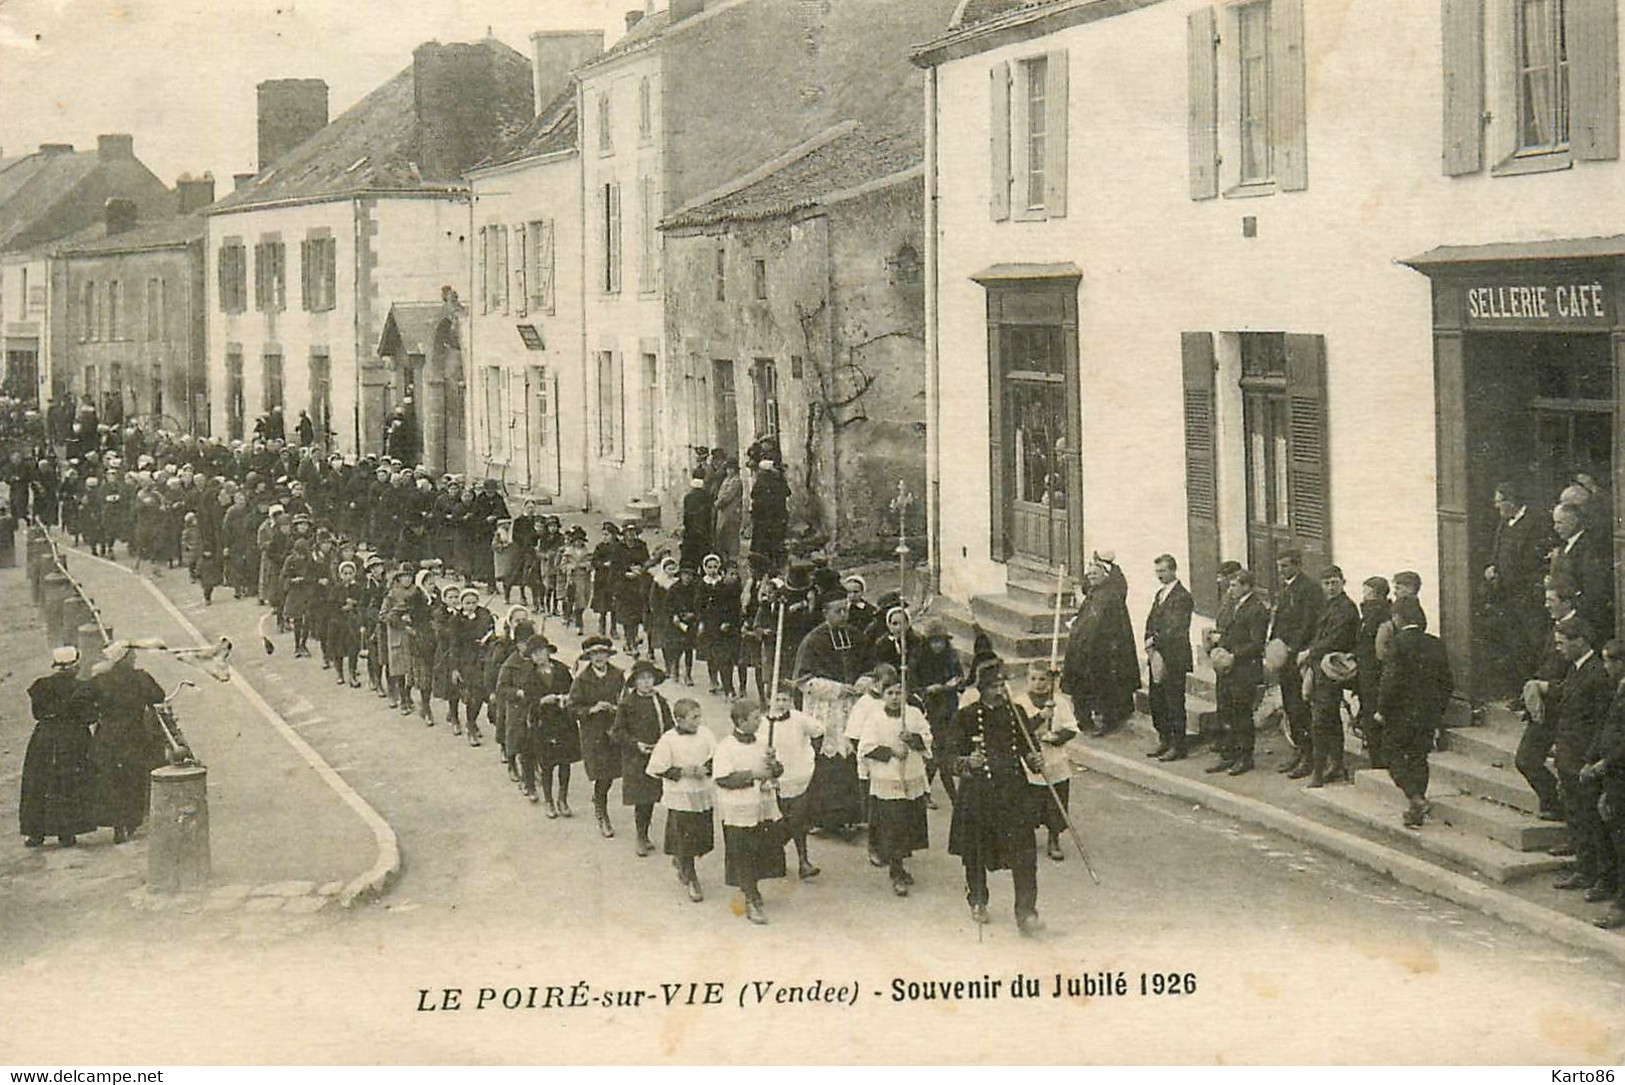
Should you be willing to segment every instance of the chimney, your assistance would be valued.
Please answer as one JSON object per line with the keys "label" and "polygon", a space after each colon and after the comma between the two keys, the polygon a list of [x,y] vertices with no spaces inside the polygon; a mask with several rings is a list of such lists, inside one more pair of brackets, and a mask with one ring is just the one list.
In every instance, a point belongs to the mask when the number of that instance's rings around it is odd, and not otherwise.
{"label": "chimney", "polygon": [[212,173],[205,172],[201,177],[193,178],[188,174],[183,174],[177,181],[175,187],[178,215],[191,214],[214,202],[214,191],[215,183]]}
{"label": "chimney", "polygon": [[670,0],[669,7],[670,19],[673,24],[698,14],[704,10],[706,0]]}
{"label": "chimney", "polygon": [[531,37],[534,99],[535,112],[539,114],[568,85],[572,71],[602,54],[604,47],[604,33],[600,31],[554,31],[533,33]]}
{"label": "chimney", "polygon": [[254,181],[257,175],[253,173],[235,173],[233,176],[233,192],[241,192],[247,189]]}
{"label": "chimney", "polygon": [[39,153],[43,155],[64,154],[74,153],[74,145],[66,143],[44,143],[39,145]]}
{"label": "chimney", "polygon": [[264,81],[257,86],[258,134],[258,168],[261,173],[270,168],[285,155],[328,124],[328,85],[321,79],[278,79]]}
{"label": "chimney", "polygon": [[641,9],[634,9],[625,12],[625,22],[626,30],[629,32],[640,23],[646,13]]}
{"label": "chimney", "polygon": [[413,52],[413,88],[416,119],[416,164],[423,181],[434,184],[456,183],[465,171],[495,151],[504,137],[509,136],[534,116],[532,77],[525,64],[498,41],[474,43],[425,43]]}
{"label": "chimney", "polygon": [[107,235],[111,236],[128,231],[137,224],[137,205],[133,200],[117,197],[106,199],[104,206],[104,218]]}
{"label": "chimney", "polygon": [[98,157],[101,162],[108,162],[118,160],[130,160],[134,158],[133,145],[133,136],[128,134],[103,134],[98,136]]}

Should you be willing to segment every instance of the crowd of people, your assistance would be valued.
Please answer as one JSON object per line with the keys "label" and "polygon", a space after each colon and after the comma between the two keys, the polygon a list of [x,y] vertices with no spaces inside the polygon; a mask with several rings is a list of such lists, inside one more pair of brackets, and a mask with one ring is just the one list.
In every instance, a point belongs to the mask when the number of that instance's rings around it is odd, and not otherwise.
{"label": "crowd of people", "polygon": [[[48,446],[12,447],[7,476],[13,510],[60,530],[102,556],[126,555],[149,576],[184,570],[211,605],[218,590],[265,607],[259,626],[266,638],[290,636],[294,658],[317,658],[337,686],[368,690],[400,713],[483,746],[489,733],[518,792],[552,818],[570,818],[573,767],[587,775],[597,832],[613,838],[612,789],[632,812],[635,854],[652,854],[655,805],[667,809],[663,846],[690,898],[704,898],[695,861],[713,849],[713,808],[723,827],[725,881],[741,890],[751,922],[767,921],[758,882],[786,875],[785,848],[794,845],[798,878],[819,877],[808,840],[816,832],[851,840],[866,828],[870,863],[887,870],[894,893],[907,897],[914,880],[905,860],[927,846],[935,780],[954,804],[947,849],[964,860],[968,903],[977,922],[989,922],[987,871],[1011,869],[1020,929],[1037,931],[1037,828],[1048,826],[1050,856],[1061,860],[1071,707],[1037,674],[1019,699],[1010,694],[1002,661],[982,642],[967,671],[940,622],[918,631],[896,592],[870,602],[863,577],[840,575],[817,547],[789,555],[787,489],[771,449],[758,449],[750,500],[751,550],[741,558],[739,465],[711,456],[694,473],[677,546],[649,549],[638,522],[603,521],[598,541],[527,500],[513,516],[500,490],[384,457],[343,458],[273,438],[231,442],[96,428],[100,438],[63,460]],[[34,702],[41,753],[25,776],[26,843],[70,842],[97,822],[84,788],[97,774],[40,769],[68,764],[107,727],[93,678],[82,690],[66,661]],[[697,656],[711,691],[729,702],[729,731],[716,740],[697,699],[660,690],[694,687]],[[581,633],[580,658],[566,666],[548,623]],[[140,821],[125,811],[113,826],[122,841]]]}
{"label": "crowd of people", "polygon": [[[368,689],[397,711],[482,745],[487,725],[516,788],[553,818],[569,818],[572,766],[586,772],[598,831],[614,836],[609,797],[616,780],[633,815],[636,854],[651,854],[654,806],[668,810],[664,844],[689,895],[702,897],[694,860],[710,850],[713,803],[730,848],[725,877],[744,892],[751,920],[766,921],[755,881],[783,874],[783,848],[795,845],[799,877],[816,877],[808,833],[850,836],[867,826],[870,860],[907,896],[909,854],[929,845],[926,817],[937,779],[954,810],[948,849],[965,860],[968,904],[987,921],[987,869],[1011,869],[1022,930],[1037,929],[1035,857],[1042,828],[1051,858],[1062,859],[1072,738],[1122,728],[1144,684],[1162,762],[1187,757],[1186,678],[1194,668],[1191,597],[1170,554],[1155,560],[1156,593],[1138,632],[1128,612],[1128,579],[1108,551],[1090,561],[1057,665],[1038,664],[1017,698],[985,637],[966,668],[940,621],[919,629],[896,592],[871,602],[862,576],[841,576],[817,549],[789,554],[786,486],[771,448],[758,449],[748,500],[735,460],[706,456],[689,483],[677,545],[649,547],[638,522],[603,521],[597,542],[528,499],[514,516],[496,484],[440,475],[390,456],[346,458],[272,438],[239,443],[78,424],[74,436],[97,435],[57,456],[34,416],[0,405],[10,505],[108,557],[121,542],[139,570],[185,569],[210,603],[219,588],[267,607],[261,627],[290,635],[295,658],[320,657],[336,685]],[[1417,573],[1365,579],[1356,603],[1338,566],[1307,572],[1296,550],[1279,554],[1273,600],[1238,562],[1219,566],[1220,612],[1200,643],[1215,672],[1215,761],[1206,771],[1239,776],[1255,769],[1254,713],[1267,684],[1277,683],[1294,753],[1278,770],[1315,788],[1347,778],[1345,716],[1406,797],[1403,824],[1420,829],[1428,818],[1428,760],[1455,686],[1448,656],[1428,627]],[[1578,864],[1559,884],[1614,906],[1599,924],[1625,927],[1625,693],[1625,646],[1614,640],[1611,539],[1586,531],[1608,499],[1580,483],[1565,489],[1547,527],[1510,483],[1495,492],[1500,524],[1483,578],[1487,619],[1505,674],[1529,676],[1513,699],[1528,720],[1516,763],[1538,797],[1541,818],[1568,823]],[[61,724],[70,750],[95,707],[54,675],[35,713]],[[692,694],[671,700],[658,686],[694,688],[697,659],[711,693],[731,701],[731,732],[715,743]],[[48,810],[36,785],[24,831],[31,845],[52,834],[70,843],[90,822]],[[550,620],[585,637],[576,664],[566,666],[546,631]],[[128,812],[100,819],[124,839],[137,823]],[[751,547],[742,559],[739,535],[748,515]]]}

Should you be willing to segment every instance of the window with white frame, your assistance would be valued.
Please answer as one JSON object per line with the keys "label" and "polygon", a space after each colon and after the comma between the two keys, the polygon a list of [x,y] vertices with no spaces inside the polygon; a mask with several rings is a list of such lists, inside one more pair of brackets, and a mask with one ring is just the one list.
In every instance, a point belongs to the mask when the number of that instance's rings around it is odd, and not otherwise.
{"label": "window with white frame", "polygon": [[599,350],[597,354],[598,428],[598,450],[601,459],[618,460],[623,459],[623,404],[619,353],[611,350]]}
{"label": "window with white frame", "polygon": [[1069,75],[1067,51],[1057,50],[995,65],[991,70],[991,141],[990,211],[994,220],[1060,218],[1066,215]]}
{"label": "window with white frame", "polygon": [[1270,5],[1268,0],[1257,0],[1236,9],[1237,48],[1238,125],[1240,138],[1240,179],[1243,184],[1268,182],[1273,177],[1271,148],[1269,34],[1270,26]]}
{"label": "window with white frame", "polygon": [[500,366],[487,366],[484,370],[484,417],[485,451],[487,460],[499,458],[501,450],[500,436],[502,428],[502,370]]}
{"label": "window with white frame", "polygon": [[1246,0],[1242,2],[1197,8],[1188,15],[1187,68],[1189,143],[1189,182],[1191,198],[1246,197],[1307,189],[1307,133],[1306,68],[1304,56],[1304,0]]}
{"label": "window with white frame", "polygon": [[599,191],[599,242],[602,256],[600,286],[605,294],[618,294],[621,289],[622,234],[621,215],[621,196],[619,183],[611,181],[601,185]]}
{"label": "window with white frame", "polygon": [[527,262],[526,281],[529,292],[529,308],[547,314],[553,313],[555,308],[555,236],[553,219],[532,220],[526,228]]}

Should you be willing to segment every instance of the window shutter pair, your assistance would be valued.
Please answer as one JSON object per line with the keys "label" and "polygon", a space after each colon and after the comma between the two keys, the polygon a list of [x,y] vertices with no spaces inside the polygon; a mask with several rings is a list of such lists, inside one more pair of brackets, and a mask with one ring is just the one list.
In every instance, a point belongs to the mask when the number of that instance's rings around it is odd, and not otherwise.
{"label": "window shutter pair", "polygon": [[[1045,54],[1045,108],[1044,217],[1065,217],[1067,206],[1069,65],[1066,50],[1056,50]],[[993,221],[1007,221],[1011,216],[1011,204],[1014,185],[1011,139],[1026,137],[1012,132],[1012,88],[1014,71],[1010,62],[993,65],[990,74],[990,214]]]}
{"label": "window shutter pair", "polygon": [[[1304,555],[1304,566],[1314,575],[1332,561],[1325,348],[1322,336],[1289,334],[1285,338],[1288,427],[1288,490],[1289,529]],[[1186,471],[1186,499],[1189,554],[1189,585],[1198,611],[1215,614],[1219,603],[1215,581],[1220,560],[1220,528],[1216,362],[1213,335],[1203,331],[1182,334],[1182,357]]]}
{"label": "window shutter pair", "polygon": [[[1281,192],[1307,190],[1307,72],[1304,42],[1303,0],[1269,0],[1269,121],[1274,180]],[[1239,39],[1233,25],[1221,40],[1214,8],[1201,8],[1187,17],[1187,77],[1190,198],[1198,200],[1217,197],[1221,192],[1220,99],[1218,78],[1221,54],[1228,71],[1240,70],[1235,47],[1224,43]],[[1239,101],[1233,95],[1224,107],[1231,111],[1239,109]],[[1234,132],[1236,116],[1229,116],[1227,123]],[[1238,161],[1240,149],[1230,148]]]}
{"label": "window shutter pair", "polygon": [[[1569,56],[1570,154],[1577,160],[1616,160],[1619,156],[1619,53],[1617,0],[1566,0],[1566,40]],[[1477,173],[1484,164],[1486,131],[1485,0],[1442,0],[1443,172],[1450,177]],[[1517,84],[1517,9],[1514,0],[1491,0],[1496,6],[1497,61],[1502,77],[1493,118],[1495,125],[1495,161],[1510,159],[1518,149],[1519,102]]]}

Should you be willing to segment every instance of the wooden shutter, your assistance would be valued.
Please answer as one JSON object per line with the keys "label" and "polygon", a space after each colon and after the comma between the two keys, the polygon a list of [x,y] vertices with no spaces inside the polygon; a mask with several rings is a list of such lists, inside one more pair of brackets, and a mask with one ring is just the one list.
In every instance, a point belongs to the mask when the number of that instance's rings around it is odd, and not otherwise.
{"label": "wooden shutter", "polygon": [[482,313],[490,313],[489,256],[489,227],[481,227],[479,231],[479,299]]}
{"label": "wooden shutter", "polygon": [[1485,96],[1484,41],[1484,0],[1442,0],[1442,53],[1441,64],[1443,83],[1443,173],[1449,177],[1477,173],[1483,165]]}
{"label": "wooden shutter", "polygon": [[1288,422],[1288,500],[1289,526],[1297,545],[1304,551],[1304,567],[1312,575],[1332,560],[1325,351],[1324,338],[1314,335],[1289,334],[1285,337]]}
{"label": "wooden shutter", "polygon": [[608,254],[609,266],[609,293],[618,295],[621,290],[621,184],[609,185],[609,250]]}
{"label": "wooden shutter", "polygon": [[1197,609],[1205,614],[1216,614],[1219,603],[1216,580],[1220,556],[1217,449],[1216,360],[1213,335],[1206,332],[1186,332],[1181,335],[1186,471],[1186,498],[1189,558],[1186,579]]}
{"label": "wooden shutter", "polygon": [[301,241],[301,308],[305,311],[312,311],[315,307],[313,302],[312,275],[313,262],[312,253],[313,242],[307,239]]}
{"label": "wooden shutter", "polygon": [[1009,220],[1011,199],[1010,88],[1011,73],[1009,62],[994,64],[990,74],[990,170],[990,211],[993,221]]}
{"label": "wooden shutter", "polygon": [[504,314],[509,313],[511,288],[510,277],[510,261],[509,232],[506,226],[494,227],[493,232],[497,249],[496,283],[500,292],[500,307]]}
{"label": "wooden shutter", "polygon": [[231,248],[223,245],[218,251],[217,262],[217,289],[220,301],[220,311],[224,313],[234,312],[233,301],[231,265]]}
{"label": "wooden shutter", "polygon": [[1611,160],[1619,158],[1619,87],[1618,0],[1568,0],[1566,12],[1570,63],[1570,146],[1573,156],[1580,160]]}
{"label": "wooden shutter", "polygon": [[1188,15],[1188,120],[1190,197],[1197,200],[1215,198],[1219,193],[1218,170],[1219,162],[1218,119],[1217,46],[1216,17],[1213,8],[1201,8]]}
{"label": "wooden shutter", "polygon": [[519,256],[515,279],[515,296],[514,309],[517,315],[524,316],[528,314],[529,288],[529,270],[531,251],[529,245],[527,225],[519,224],[514,227],[516,236],[515,248]]}
{"label": "wooden shutter", "polygon": [[1067,192],[1069,85],[1068,54],[1066,50],[1054,50],[1046,55],[1045,212],[1049,218],[1065,217],[1067,209]]}
{"label": "wooden shutter", "polygon": [[1282,191],[1301,191],[1307,188],[1306,131],[1306,69],[1304,49],[1303,0],[1271,0],[1270,15],[1271,136],[1276,180]]}

